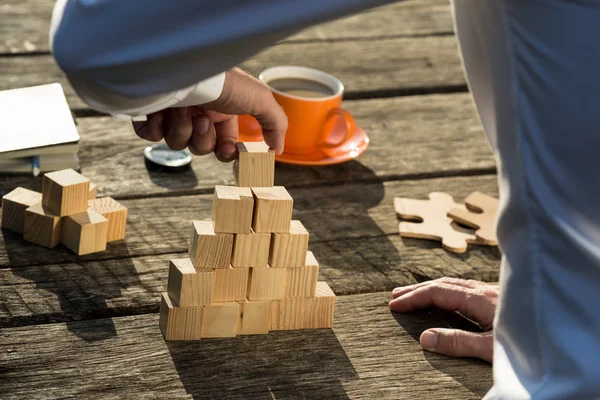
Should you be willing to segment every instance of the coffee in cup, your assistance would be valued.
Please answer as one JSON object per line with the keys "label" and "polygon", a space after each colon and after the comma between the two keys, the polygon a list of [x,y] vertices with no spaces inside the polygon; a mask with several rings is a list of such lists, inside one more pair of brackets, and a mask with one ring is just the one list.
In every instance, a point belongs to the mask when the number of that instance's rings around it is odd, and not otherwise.
{"label": "coffee in cup", "polygon": [[322,98],[331,96],[335,94],[332,88],[319,82],[313,80],[298,78],[279,78],[268,81],[267,83],[270,87],[285,94],[308,98]]}
{"label": "coffee in cup", "polygon": [[[330,74],[311,68],[296,66],[280,66],[266,69],[259,75],[259,79],[269,86],[276,100],[282,107],[288,118],[288,129],[286,135],[284,153],[300,157],[321,151],[328,153],[328,148],[332,150],[344,145],[353,137],[356,127],[354,120],[350,113],[340,107],[342,100],[344,88],[343,83]],[[339,122],[343,122],[343,129],[335,129]]]}

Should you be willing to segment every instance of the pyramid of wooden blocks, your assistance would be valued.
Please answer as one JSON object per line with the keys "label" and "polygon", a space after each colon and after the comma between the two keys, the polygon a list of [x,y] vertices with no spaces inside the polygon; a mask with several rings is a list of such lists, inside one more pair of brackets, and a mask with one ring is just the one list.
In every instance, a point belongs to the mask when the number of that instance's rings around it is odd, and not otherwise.
{"label": "pyramid of wooden blocks", "polygon": [[71,168],[46,174],[43,178],[42,194],[23,188],[17,188],[2,198],[2,228],[23,234],[25,240],[51,249],[60,243],[79,255],[88,254],[105,250],[108,242],[124,239],[127,214],[127,209],[110,197],[96,199],[97,186]]}
{"label": "pyramid of wooden blocks", "polygon": [[300,221],[292,220],[293,199],[284,187],[273,186],[274,168],[274,155],[267,145],[262,143],[238,143],[239,159],[236,164],[236,177],[239,187],[216,186],[213,202],[212,220],[192,221],[189,251],[189,258],[170,260],[167,291],[161,294],[159,326],[166,340],[195,340],[207,338],[265,334],[273,330],[332,328],[336,296],[325,282],[318,282],[319,265],[313,253],[308,250],[309,234]]}

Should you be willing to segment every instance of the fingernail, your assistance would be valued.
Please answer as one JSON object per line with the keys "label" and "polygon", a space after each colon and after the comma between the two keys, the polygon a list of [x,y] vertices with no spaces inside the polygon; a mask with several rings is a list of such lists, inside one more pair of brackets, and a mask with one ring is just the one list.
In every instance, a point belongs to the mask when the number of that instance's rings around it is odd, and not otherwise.
{"label": "fingernail", "polygon": [[403,287],[396,287],[398,288],[394,288],[392,292],[393,294],[399,292],[405,288]]}
{"label": "fingernail", "polygon": [[432,331],[426,331],[421,335],[420,339],[420,342],[423,348],[427,350],[433,350],[437,347],[438,338],[436,333]]}
{"label": "fingernail", "polygon": [[218,152],[217,155],[218,159],[222,161],[227,162],[233,160],[234,155],[232,154],[227,154],[223,152]]}
{"label": "fingernail", "polygon": [[180,117],[184,117],[188,115],[190,108],[188,107],[179,107],[178,109],[177,107],[177,112]]}
{"label": "fingernail", "polygon": [[196,121],[196,125],[197,129],[200,134],[205,134],[209,131],[210,127],[210,120],[207,118],[198,118]]}

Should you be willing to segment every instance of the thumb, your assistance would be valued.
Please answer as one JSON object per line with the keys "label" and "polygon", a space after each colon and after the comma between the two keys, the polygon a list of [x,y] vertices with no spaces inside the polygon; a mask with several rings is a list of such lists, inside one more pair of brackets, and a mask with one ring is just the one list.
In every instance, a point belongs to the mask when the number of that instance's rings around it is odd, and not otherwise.
{"label": "thumb", "polygon": [[476,357],[492,363],[493,357],[493,332],[489,331],[481,333],[470,332],[461,330],[436,328],[427,330],[422,333],[420,338],[420,342],[424,349],[433,352],[449,356],[458,357]]}

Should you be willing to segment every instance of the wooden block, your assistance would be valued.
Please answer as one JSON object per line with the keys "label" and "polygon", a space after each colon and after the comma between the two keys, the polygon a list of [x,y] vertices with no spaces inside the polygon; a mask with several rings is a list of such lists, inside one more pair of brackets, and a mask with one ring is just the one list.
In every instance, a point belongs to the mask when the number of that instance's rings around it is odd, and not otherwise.
{"label": "wooden block", "polygon": [[496,217],[499,204],[499,200],[476,191],[470,194],[465,200],[466,207],[452,209],[448,212],[448,216],[460,223],[468,226],[477,229],[475,233],[478,240],[484,244],[489,245],[497,245],[498,242],[496,233],[497,225]]}
{"label": "wooden block", "polygon": [[273,186],[275,187],[260,188],[256,187],[251,189],[255,199],[253,223],[252,227],[256,233],[276,232],[277,233],[290,233],[290,230],[293,206],[293,200],[287,191],[283,186]]}
{"label": "wooden block", "polygon": [[249,268],[236,268],[230,267],[226,269],[215,269],[215,284],[213,296],[213,303],[222,302],[228,302],[241,300],[245,300],[248,287],[249,272]]}
{"label": "wooden block", "polygon": [[229,268],[231,265],[232,249],[234,240],[234,235],[230,233],[215,233],[212,221],[209,220],[205,221],[192,221],[192,234],[190,238],[189,255],[196,269],[217,268]]}
{"label": "wooden block", "polygon": [[261,300],[282,299],[284,296],[286,281],[286,276],[287,270],[285,269],[266,267],[268,268],[250,268],[250,272],[247,297],[248,300]]}
{"label": "wooden block", "polygon": [[178,307],[173,304],[168,294],[163,292],[161,296],[159,323],[160,328],[165,340],[199,340],[201,337],[201,328],[203,313],[203,306],[193,307]]}
{"label": "wooden block", "polygon": [[333,324],[333,320],[335,303],[335,295],[326,282],[317,282],[316,296],[309,298],[288,298],[271,302],[271,309],[270,330],[289,330],[302,329],[331,328]]}
{"label": "wooden block", "polygon": [[68,169],[45,174],[43,179],[42,200],[42,204],[55,214],[62,216],[86,212],[88,207],[88,201],[90,181],[86,178],[72,169]]}
{"label": "wooden block", "polygon": [[63,218],[63,223],[61,239],[62,243],[68,248],[79,255],[83,255],[102,251],[106,250],[108,227],[108,220],[99,213],[90,208],[86,212],[72,215]]}
{"label": "wooden block", "polygon": [[303,298],[288,298],[280,300],[275,300],[271,302],[270,330],[290,330],[301,329],[303,317],[302,316]]}
{"label": "wooden block", "polygon": [[105,197],[98,199],[93,199],[88,201],[88,206],[103,216],[108,220],[108,226],[107,241],[110,242],[118,240],[123,240],[125,236],[126,224],[128,212],[127,208],[123,206],[118,202],[110,197]]}
{"label": "wooden block", "polygon": [[215,280],[215,273],[213,269],[204,269],[196,270],[189,258],[183,258],[170,260],[167,288],[167,292],[177,305],[181,307],[196,306],[211,304],[213,300],[213,295]]}
{"label": "wooden block", "polygon": [[313,297],[315,296],[319,272],[319,266],[317,261],[312,252],[308,251],[305,256],[306,259],[305,266],[289,268],[287,270],[287,279],[284,293],[284,297],[288,298],[293,297]]}
{"label": "wooden block", "polygon": [[201,329],[201,338],[207,338],[230,337],[235,337],[238,329],[240,306],[237,302],[227,302],[225,303],[217,303],[204,306]]}
{"label": "wooden block", "polygon": [[235,162],[234,167],[235,176],[238,186],[243,187],[272,187],[274,183],[275,155],[274,151],[264,142],[237,142],[238,158]]}
{"label": "wooden block", "polygon": [[250,188],[246,188],[226,186],[215,186],[215,190],[213,200],[212,219],[214,226],[214,231],[220,233],[251,233],[252,219],[254,203],[254,199]]}
{"label": "wooden block", "polygon": [[307,298],[303,299],[303,309],[302,313],[303,317],[302,325],[302,329],[331,328],[333,325],[334,310],[336,297],[334,293],[326,282],[318,282],[317,284],[315,297]]}
{"label": "wooden block", "polygon": [[25,213],[24,230],[24,240],[53,249],[59,242],[60,244],[63,221],[60,217],[54,214],[40,203],[38,203],[26,209]]}
{"label": "wooden block", "polygon": [[254,233],[252,230],[252,233],[246,234],[234,234],[233,251],[231,262],[233,267],[268,267],[269,252],[271,237],[271,233]]}
{"label": "wooden block", "polygon": [[238,325],[238,334],[246,335],[257,334],[267,334],[269,331],[270,319],[271,301],[266,300],[264,301],[240,301],[240,319]]}
{"label": "wooden block", "polygon": [[25,212],[26,209],[36,204],[41,202],[42,196],[40,193],[19,187],[2,197],[2,214],[1,227],[5,229],[23,234],[24,230]]}
{"label": "wooden block", "polygon": [[95,183],[91,182],[90,183],[89,193],[88,196],[88,200],[92,200],[97,198],[97,186]]}
{"label": "wooden block", "polygon": [[300,267],[305,265],[309,239],[309,234],[300,221],[293,220],[290,225],[290,230],[286,233],[273,233],[271,247],[269,258],[269,265],[274,268],[279,268]]}

